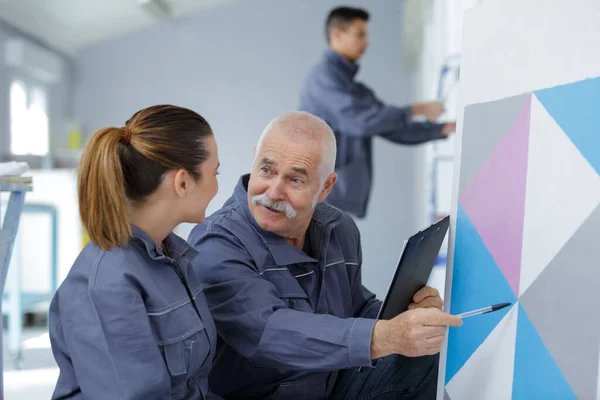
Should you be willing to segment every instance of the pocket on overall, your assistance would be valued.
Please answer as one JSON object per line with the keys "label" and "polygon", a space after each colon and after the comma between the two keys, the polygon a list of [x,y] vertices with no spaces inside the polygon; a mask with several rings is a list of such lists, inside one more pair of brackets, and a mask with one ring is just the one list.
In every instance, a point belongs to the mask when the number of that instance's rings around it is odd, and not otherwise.
{"label": "pocket on overall", "polygon": [[148,313],[150,321],[157,343],[162,350],[166,365],[171,375],[175,377],[184,375],[191,376],[201,368],[210,353],[210,348],[204,325],[192,303],[188,302],[184,305],[164,312]]}

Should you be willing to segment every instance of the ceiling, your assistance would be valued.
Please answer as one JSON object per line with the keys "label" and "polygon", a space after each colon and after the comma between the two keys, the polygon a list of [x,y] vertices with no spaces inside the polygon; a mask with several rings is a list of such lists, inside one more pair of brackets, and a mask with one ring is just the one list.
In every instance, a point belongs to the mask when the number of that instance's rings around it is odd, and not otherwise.
{"label": "ceiling", "polygon": [[[0,18],[22,31],[69,55],[75,55],[79,49],[101,41],[133,31],[143,29],[162,22],[137,4],[139,0],[0,0]],[[178,18],[202,9],[233,0],[164,0],[171,8],[173,17]]]}

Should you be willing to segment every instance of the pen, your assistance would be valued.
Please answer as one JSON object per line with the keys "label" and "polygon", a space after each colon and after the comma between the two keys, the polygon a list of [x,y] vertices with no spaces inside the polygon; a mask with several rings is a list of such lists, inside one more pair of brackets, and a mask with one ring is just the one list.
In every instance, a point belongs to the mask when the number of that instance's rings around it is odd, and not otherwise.
{"label": "pen", "polygon": [[[498,303],[500,304],[496,304],[486,307],[458,314],[456,316],[463,319],[469,317],[473,316],[492,312],[500,310],[511,305],[513,303]],[[363,367],[359,367],[358,370],[359,374],[363,369]]]}
{"label": "pen", "polygon": [[496,304],[486,307],[458,314],[456,316],[464,319],[465,318],[481,314],[489,313],[492,312],[497,311],[506,307],[512,304],[513,303],[498,303],[500,304]]}

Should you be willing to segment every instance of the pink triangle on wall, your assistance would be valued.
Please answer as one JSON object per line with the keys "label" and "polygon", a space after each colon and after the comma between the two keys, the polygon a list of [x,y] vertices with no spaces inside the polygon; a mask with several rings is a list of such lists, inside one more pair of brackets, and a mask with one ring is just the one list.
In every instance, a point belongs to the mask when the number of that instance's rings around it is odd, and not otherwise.
{"label": "pink triangle on wall", "polygon": [[500,140],[489,158],[482,167],[468,187],[459,199],[466,213],[513,290],[518,297],[519,286],[526,186],[531,100],[530,96],[504,136]]}

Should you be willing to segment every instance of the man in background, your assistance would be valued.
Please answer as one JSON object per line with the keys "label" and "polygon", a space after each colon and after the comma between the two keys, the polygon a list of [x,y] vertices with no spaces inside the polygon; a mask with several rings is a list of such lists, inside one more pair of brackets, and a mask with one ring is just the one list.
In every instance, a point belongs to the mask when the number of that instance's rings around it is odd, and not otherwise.
{"label": "man in background", "polygon": [[[327,198],[327,202],[359,218],[365,217],[372,185],[372,138],[378,136],[400,144],[413,145],[448,137],[456,128],[456,123],[438,124],[434,123],[444,111],[442,105],[436,102],[419,103],[404,107],[397,107],[385,104],[377,98],[373,91],[365,85],[354,80],[359,68],[357,63],[368,47],[367,30],[368,12],[358,8],[340,7],[330,11],[326,24],[326,33],[329,46],[322,60],[312,69],[304,83],[301,93],[299,110],[308,112],[325,120],[335,133],[337,144],[337,155],[335,171],[338,175],[337,183]],[[425,116],[428,121],[424,123],[412,122],[412,116]]]}

